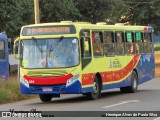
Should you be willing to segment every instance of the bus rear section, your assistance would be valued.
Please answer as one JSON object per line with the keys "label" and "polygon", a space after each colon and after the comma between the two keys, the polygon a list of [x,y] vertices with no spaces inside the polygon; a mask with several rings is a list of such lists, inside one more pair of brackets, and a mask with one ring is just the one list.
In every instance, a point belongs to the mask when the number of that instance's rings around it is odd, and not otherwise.
{"label": "bus rear section", "polygon": [[6,35],[3,31],[1,34],[0,32],[0,79],[5,79],[5,80],[9,79],[9,67],[8,52],[8,40]]}

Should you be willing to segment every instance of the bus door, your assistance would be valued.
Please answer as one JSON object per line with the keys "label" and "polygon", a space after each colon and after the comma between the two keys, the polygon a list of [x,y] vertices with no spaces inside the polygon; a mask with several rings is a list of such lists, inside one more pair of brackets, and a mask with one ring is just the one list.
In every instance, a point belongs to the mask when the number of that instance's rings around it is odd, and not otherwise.
{"label": "bus door", "polygon": [[81,33],[80,44],[81,42],[81,53],[82,65],[82,69],[84,69],[91,61],[91,44],[89,35],[89,31],[87,30],[82,30]]}
{"label": "bus door", "polygon": [[93,79],[92,81],[93,77],[92,79],[92,74],[90,74],[91,66],[88,65],[91,63],[92,56],[91,55],[91,43],[89,35],[89,30],[83,30],[82,29],[80,38],[81,54],[81,58],[82,70],[85,71],[83,75],[82,73],[82,85],[86,85],[93,84]]}
{"label": "bus door", "polygon": [[8,43],[7,38],[5,34],[6,33],[1,33],[0,36],[0,79],[6,79],[6,81],[9,77],[9,69],[8,54]]}

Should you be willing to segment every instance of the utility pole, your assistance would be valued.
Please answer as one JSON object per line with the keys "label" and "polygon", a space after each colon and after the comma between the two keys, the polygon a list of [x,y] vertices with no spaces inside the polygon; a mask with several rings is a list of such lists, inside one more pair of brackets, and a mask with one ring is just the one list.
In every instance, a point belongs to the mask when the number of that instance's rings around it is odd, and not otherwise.
{"label": "utility pole", "polygon": [[39,0],[34,0],[34,7],[35,19],[35,24],[36,24],[40,23],[39,10]]}

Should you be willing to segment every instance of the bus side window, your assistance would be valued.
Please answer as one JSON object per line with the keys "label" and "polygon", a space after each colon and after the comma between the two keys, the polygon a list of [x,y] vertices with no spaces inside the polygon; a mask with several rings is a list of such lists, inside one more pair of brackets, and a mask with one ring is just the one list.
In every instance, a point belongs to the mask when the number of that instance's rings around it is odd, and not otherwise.
{"label": "bus side window", "polygon": [[4,60],[5,58],[5,42],[1,40],[0,41],[0,60]]}
{"label": "bus side window", "polygon": [[151,53],[152,51],[152,44],[151,33],[146,32],[145,34],[144,32],[144,41],[143,39],[144,45],[144,53]]}
{"label": "bus side window", "polygon": [[93,41],[92,39],[93,43],[93,53],[95,57],[99,57],[104,55],[103,44],[103,37],[102,32],[98,32],[100,31],[96,32],[92,32],[92,37]]}
{"label": "bus side window", "polygon": [[111,32],[106,31],[106,33],[105,31],[103,35],[104,43],[104,51],[106,56],[111,56],[115,55],[115,49],[114,38],[114,34],[115,33]]}
{"label": "bus side window", "polygon": [[115,35],[116,39],[116,44],[117,42],[116,47],[116,51],[117,55],[124,55],[125,53],[125,49],[124,51],[125,47],[124,38],[124,33],[122,32],[116,32],[116,37]]}
{"label": "bus side window", "polygon": [[131,55],[135,53],[134,39],[133,33],[131,32],[126,32],[125,36],[126,35],[125,39],[126,37],[126,54]]}
{"label": "bus side window", "polygon": [[136,54],[137,54],[143,53],[143,44],[142,40],[143,38],[143,34],[139,32],[135,32],[135,46]]}

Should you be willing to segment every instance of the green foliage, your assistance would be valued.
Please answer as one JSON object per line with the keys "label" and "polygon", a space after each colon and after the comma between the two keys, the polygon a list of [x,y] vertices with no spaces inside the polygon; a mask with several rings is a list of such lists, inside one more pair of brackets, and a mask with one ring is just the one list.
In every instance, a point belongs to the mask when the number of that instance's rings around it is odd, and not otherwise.
{"label": "green foliage", "polygon": [[127,11],[129,11],[126,18],[124,18],[124,21],[127,21],[132,24],[141,25],[151,25],[154,29],[156,32],[160,31],[160,27],[157,26],[160,26],[159,17],[160,19],[160,7],[159,0],[146,0],[142,2],[138,0],[125,0],[125,3],[129,5],[130,7],[131,8]]}
{"label": "green foliage", "polygon": [[79,11],[74,4],[73,0],[40,0],[40,8],[41,22],[57,22],[65,20],[77,21],[76,20],[82,17],[80,13],[79,12]]}
{"label": "green foliage", "polygon": [[154,49],[156,51],[160,51],[160,46],[155,46]]}
{"label": "green foliage", "polygon": [[21,26],[24,25],[28,24],[33,23],[34,19],[33,14],[34,16],[33,7],[33,0],[1,0],[0,5],[0,31],[5,31],[8,37],[15,38],[13,37],[19,36]]}
{"label": "green foliage", "polygon": [[122,0],[75,0],[75,5],[78,9],[79,10],[81,15],[83,16],[81,20],[80,18],[80,21],[88,21],[92,23],[101,22],[103,21],[109,23],[114,24],[112,23],[120,22],[120,17],[124,15],[127,9],[126,8],[127,6],[122,2],[120,1]]}
{"label": "green foliage", "polygon": [[[109,24],[114,24],[119,22],[128,23],[134,25],[151,25],[158,34],[160,30],[160,24],[159,20],[160,16],[160,7],[159,0],[146,0],[142,2],[143,1],[135,0],[39,0],[40,10],[40,20],[42,23],[51,22],[58,22],[63,20],[80,21],[85,21],[93,23],[101,22],[105,22]],[[0,5],[0,32],[5,31],[6,31],[8,37],[14,38],[18,36],[19,36],[20,30],[20,29],[23,25],[32,24],[34,23],[34,1],[32,0],[1,0]]]}

